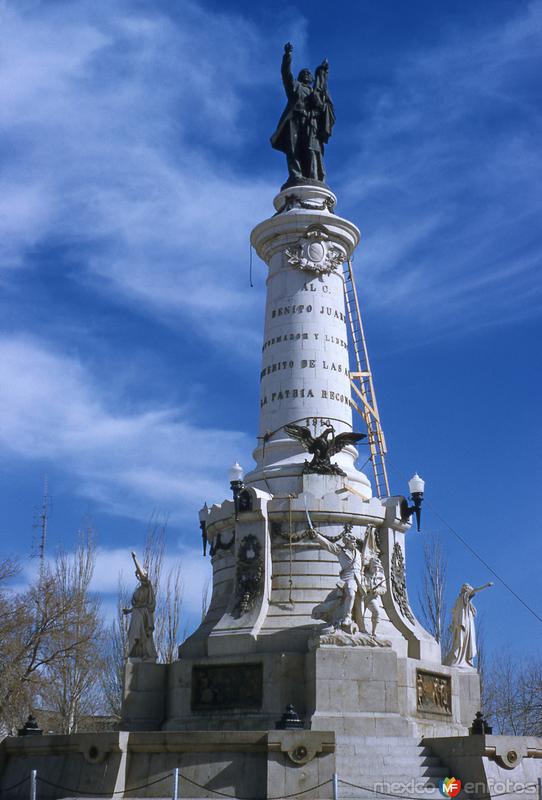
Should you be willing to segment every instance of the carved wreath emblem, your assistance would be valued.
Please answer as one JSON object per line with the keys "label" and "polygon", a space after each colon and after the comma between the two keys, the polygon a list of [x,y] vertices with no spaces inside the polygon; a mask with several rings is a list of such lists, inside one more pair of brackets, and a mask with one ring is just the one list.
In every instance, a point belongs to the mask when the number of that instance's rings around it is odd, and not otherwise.
{"label": "carved wreath emblem", "polygon": [[345,258],[343,251],[329,241],[331,236],[324,225],[315,224],[308,227],[304,237],[296,244],[285,251],[288,263],[298,267],[303,270],[313,272],[317,274],[328,274],[334,271],[344,262]]}
{"label": "carved wreath emblem", "polygon": [[253,610],[257,598],[261,591],[264,568],[264,563],[261,554],[261,545],[253,534],[249,534],[242,539],[239,550],[236,574],[236,600],[234,612],[234,616],[241,616]]}

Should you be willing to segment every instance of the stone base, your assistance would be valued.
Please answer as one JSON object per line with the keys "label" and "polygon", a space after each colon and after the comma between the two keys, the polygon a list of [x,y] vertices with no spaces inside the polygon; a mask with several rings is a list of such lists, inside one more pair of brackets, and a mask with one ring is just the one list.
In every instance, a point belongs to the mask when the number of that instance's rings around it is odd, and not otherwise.
{"label": "stone base", "polygon": [[531,737],[485,736],[461,736],[425,739],[422,743],[417,736],[394,736],[388,724],[388,735],[353,736],[317,730],[241,732],[237,731],[85,733],[68,736],[7,737],[0,744],[0,795],[3,800],[25,800],[29,795],[29,772],[37,769],[39,799],[48,800],[77,796],[99,796],[163,798],[172,796],[174,769],[180,771],[179,796],[186,798],[218,796],[213,791],[232,797],[285,797],[298,794],[310,800],[332,797],[332,778],[335,772],[339,778],[339,797],[374,800],[374,791],[437,800],[442,797],[437,787],[441,778],[454,775],[459,778],[469,796],[478,800],[489,800],[493,797],[531,800],[536,794],[537,781],[542,777],[542,738]]}
{"label": "stone base", "polygon": [[[292,704],[308,729],[332,730],[339,734],[359,736],[464,736],[480,706],[479,675],[473,670],[460,670],[398,655],[385,641],[375,640],[368,634],[349,635],[343,631],[313,636],[310,650],[305,653],[284,651],[183,659],[171,664],[129,664],[127,672],[122,728],[133,731],[138,730],[196,731],[239,730],[265,731],[273,728],[281,718],[287,705]],[[445,698],[441,692],[444,685],[448,693]]]}
{"label": "stone base", "polygon": [[429,738],[424,739],[424,745],[428,747],[433,754],[446,763],[453,774],[461,779],[464,791],[471,797],[487,800],[493,797],[498,797],[504,800],[517,800],[522,797],[532,798],[537,796],[537,782],[542,779],[542,738],[533,737],[480,735],[473,735],[461,737]]}
{"label": "stone base", "polygon": [[[215,797],[211,790],[233,797],[261,797],[287,795],[325,785],[304,795],[308,798],[329,798],[332,775],[335,771],[335,735],[331,732],[269,730],[264,732],[152,732],[76,734],[70,736],[8,737],[0,744],[0,795],[3,800],[25,800],[29,795],[28,781],[16,789],[6,791],[28,776],[32,768],[37,770],[39,800],[55,800],[73,795],[110,795],[130,797],[161,798],[172,796],[174,769],[180,770],[179,797]],[[40,784],[40,777],[48,782]]]}

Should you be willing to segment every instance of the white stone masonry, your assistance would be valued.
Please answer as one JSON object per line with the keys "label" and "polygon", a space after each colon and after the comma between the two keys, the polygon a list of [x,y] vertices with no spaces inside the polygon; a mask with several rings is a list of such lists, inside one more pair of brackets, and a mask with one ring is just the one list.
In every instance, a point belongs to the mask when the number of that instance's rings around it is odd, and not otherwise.
{"label": "white stone masonry", "polygon": [[[283,426],[292,423],[309,427],[314,436],[333,426],[336,434],[352,430],[352,416],[348,345],[349,331],[344,302],[343,264],[351,255],[360,238],[359,230],[350,222],[332,213],[337,198],[329,191],[320,187],[304,186],[282,191],[274,200],[277,214],[255,227],[251,241],[258,254],[269,266],[260,384],[260,409],[259,444],[254,454],[257,467],[246,479],[253,485],[261,481],[300,475],[305,459],[310,457],[299,444],[284,432]],[[357,483],[362,484],[365,496],[371,496],[368,480],[353,467],[358,452],[351,446],[332,459]],[[291,491],[299,489],[292,481]]]}

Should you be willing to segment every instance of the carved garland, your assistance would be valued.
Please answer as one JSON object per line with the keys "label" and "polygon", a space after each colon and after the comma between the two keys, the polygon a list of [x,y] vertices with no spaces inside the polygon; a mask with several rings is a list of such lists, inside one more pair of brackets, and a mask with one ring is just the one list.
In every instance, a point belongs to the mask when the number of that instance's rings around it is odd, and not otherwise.
{"label": "carved garland", "polygon": [[261,546],[255,535],[249,534],[241,540],[238,556],[236,575],[236,602],[233,613],[237,616],[241,616],[250,612],[254,607],[257,598],[261,591],[264,568],[263,559],[261,555]]}
{"label": "carved garland", "polygon": [[226,543],[222,542],[221,533],[219,533],[211,544],[209,552],[211,557],[212,557],[220,550],[228,551],[231,548],[235,540],[235,533],[233,533],[230,540]]}
{"label": "carved garland", "polygon": [[[272,532],[273,536],[279,536],[287,541],[296,542],[300,541],[305,538],[311,538],[309,529],[305,528],[301,531],[283,532],[281,523],[273,523],[272,528]],[[353,526],[352,523],[346,523],[344,526],[342,531],[336,536],[328,536],[320,532],[321,535],[331,543],[335,543],[342,539],[343,535],[352,531]]]}
{"label": "carved garland", "polygon": [[393,549],[391,568],[391,580],[393,596],[401,612],[410,622],[414,624],[415,620],[409,604],[406,585],[406,580],[404,559],[402,549],[398,542],[395,542]]}
{"label": "carved garland", "polygon": [[301,208],[316,211],[327,211],[330,213],[334,214],[335,203],[332,197],[325,197],[321,203],[314,201],[305,201],[295,194],[290,194],[285,197],[283,206],[276,212],[275,216],[282,213],[289,211],[294,208]]}

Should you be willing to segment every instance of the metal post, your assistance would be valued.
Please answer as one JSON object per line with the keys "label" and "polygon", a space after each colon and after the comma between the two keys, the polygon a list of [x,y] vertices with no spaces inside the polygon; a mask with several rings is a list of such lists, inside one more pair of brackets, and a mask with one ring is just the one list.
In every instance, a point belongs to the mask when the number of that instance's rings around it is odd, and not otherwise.
{"label": "metal post", "polygon": [[179,777],[179,769],[177,766],[174,771],[173,782],[173,787],[172,800],[178,800]]}
{"label": "metal post", "polygon": [[339,781],[338,774],[334,772],[332,780],[333,790],[333,800],[339,800]]}
{"label": "metal post", "polygon": [[30,775],[30,800],[36,800],[37,796],[37,769],[32,769]]}
{"label": "metal post", "polygon": [[538,800],[542,800],[542,778],[540,777],[539,776],[537,780],[538,788]]}

